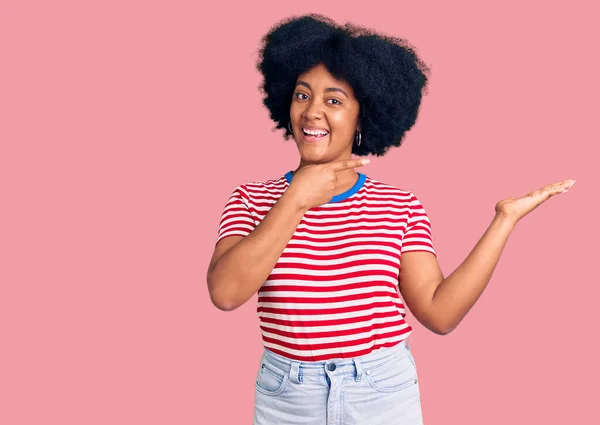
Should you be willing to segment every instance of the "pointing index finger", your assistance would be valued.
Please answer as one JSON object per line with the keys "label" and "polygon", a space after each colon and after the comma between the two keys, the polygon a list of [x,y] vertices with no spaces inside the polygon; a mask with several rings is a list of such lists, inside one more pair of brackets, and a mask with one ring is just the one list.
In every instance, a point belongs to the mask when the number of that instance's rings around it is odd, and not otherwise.
{"label": "pointing index finger", "polygon": [[342,171],[348,169],[362,166],[366,165],[371,162],[369,159],[359,158],[344,160],[333,163],[331,167],[333,171]]}

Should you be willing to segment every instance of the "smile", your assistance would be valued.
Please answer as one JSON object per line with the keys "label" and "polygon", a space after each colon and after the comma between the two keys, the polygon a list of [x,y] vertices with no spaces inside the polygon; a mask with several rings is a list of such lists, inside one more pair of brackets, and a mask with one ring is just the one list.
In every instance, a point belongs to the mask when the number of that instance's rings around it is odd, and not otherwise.
{"label": "smile", "polygon": [[324,130],[308,130],[303,128],[302,130],[303,134],[305,140],[309,142],[318,142],[324,140],[329,134],[330,133]]}

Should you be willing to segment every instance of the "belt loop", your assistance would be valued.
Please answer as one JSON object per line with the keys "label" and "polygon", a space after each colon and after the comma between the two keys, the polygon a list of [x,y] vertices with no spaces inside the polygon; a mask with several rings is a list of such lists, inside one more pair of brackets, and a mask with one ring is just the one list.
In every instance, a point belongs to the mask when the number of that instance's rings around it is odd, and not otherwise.
{"label": "belt loop", "polygon": [[410,346],[412,335],[410,335],[405,339],[405,343],[406,349],[410,351]]}
{"label": "belt loop", "polygon": [[357,382],[361,380],[363,372],[363,369],[362,364],[359,357],[354,357],[353,360],[355,364],[356,368],[356,376],[355,381],[357,381]]}
{"label": "belt loop", "polygon": [[299,379],[299,372],[300,362],[292,359],[291,363],[290,376],[290,380],[294,383],[298,384],[302,382]]}

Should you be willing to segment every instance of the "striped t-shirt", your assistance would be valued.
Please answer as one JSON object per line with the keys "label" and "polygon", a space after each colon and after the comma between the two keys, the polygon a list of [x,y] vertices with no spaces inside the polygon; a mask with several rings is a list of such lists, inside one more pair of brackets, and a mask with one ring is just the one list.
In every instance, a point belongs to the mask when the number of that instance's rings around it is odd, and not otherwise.
{"label": "striped t-shirt", "polygon": [[[347,191],[332,198],[330,202],[311,209],[306,212],[271,273],[258,292],[257,312],[264,346],[277,354],[301,361],[321,361],[336,358],[348,358],[367,354],[384,347],[390,347],[406,339],[413,329],[405,320],[406,310],[398,289],[401,253],[412,251],[427,251],[435,255],[432,238],[430,221],[421,203],[414,194],[358,173],[359,177],[355,185]],[[291,183],[292,171],[277,179],[243,184],[235,188],[223,210],[218,232],[217,242],[226,236],[237,235],[246,236],[254,230]]]}

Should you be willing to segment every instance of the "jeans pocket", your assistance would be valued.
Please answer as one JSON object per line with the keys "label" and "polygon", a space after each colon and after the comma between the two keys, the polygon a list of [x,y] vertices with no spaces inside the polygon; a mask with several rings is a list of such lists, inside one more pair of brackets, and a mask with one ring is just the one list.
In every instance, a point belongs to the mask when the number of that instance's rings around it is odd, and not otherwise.
{"label": "jeans pocket", "polygon": [[267,395],[279,395],[284,389],[287,382],[287,373],[271,364],[263,356],[256,380],[256,389],[260,392]]}
{"label": "jeans pocket", "polygon": [[414,358],[409,348],[406,352],[410,361],[415,369],[416,371],[416,364],[414,360]]}
{"label": "jeans pocket", "polygon": [[386,361],[372,368],[368,368],[365,372],[366,378],[371,387],[380,392],[393,392],[401,390],[417,384],[417,380],[416,369],[414,364],[406,354],[401,352],[393,356]]}

